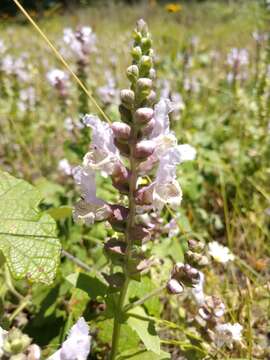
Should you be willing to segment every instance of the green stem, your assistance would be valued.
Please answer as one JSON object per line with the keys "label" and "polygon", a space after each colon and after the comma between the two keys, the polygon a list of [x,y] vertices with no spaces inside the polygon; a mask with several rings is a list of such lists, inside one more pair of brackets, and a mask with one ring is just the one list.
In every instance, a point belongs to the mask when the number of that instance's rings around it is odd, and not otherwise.
{"label": "green stem", "polygon": [[137,164],[133,154],[137,140],[137,132],[133,127],[131,131],[130,150],[130,155],[129,157],[131,174],[129,188],[129,212],[125,234],[127,246],[125,258],[125,265],[124,270],[126,279],[121,289],[116,312],[118,313],[114,318],[114,323],[111,352],[110,356],[110,360],[114,360],[117,354],[121,328],[121,318],[123,314],[123,311],[129,283],[130,282],[128,270],[128,264],[130,257],[133,244],[133,240],[130,236],[131,230],[135,223],[136,210],[136,206],[134,196],[138,176],[137,171]]}

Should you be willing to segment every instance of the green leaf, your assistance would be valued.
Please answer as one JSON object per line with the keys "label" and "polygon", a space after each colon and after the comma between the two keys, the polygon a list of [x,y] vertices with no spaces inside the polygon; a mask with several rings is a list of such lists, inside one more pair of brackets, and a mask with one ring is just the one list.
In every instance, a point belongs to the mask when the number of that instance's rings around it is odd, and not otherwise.
{"label": "green leaf", "polygon": [[99,296],[103,296],[102,297],[106,294],[108,290],[108,286],[100,280],[97,277],[88,275],[80,272],[81,273],[73,273],[66,277],[66,280],[70,283],[75,287],[84,291],[88,294],[91,299],[95,299]]}
{"label": "green leaf", "polygon": [[7,173],[0,171],[0,249],[5,257],[9,268],[12,274],[17,280],[25,277],[34,282],[41,282],[49,285],[54,279],[59,261],[61,246],[56,235],[56,225],[54,220],[47,214],[42,214],[37,207],[41,200],[39,192],[31,185],[23,180],[17,179]]}
{"label": "green leaf", "polygon": [[159,355],[153,352],[145,350],[138,349],[138,347],[135,349],[123,352],[117,358],[117,360],[166,360],[171,359],[171,355],[169,353],[162,351],[161,351]]}
{"label": "green leaf", "polygon": [[[122,323],[118,349],[120,353],[136,348],[138,349],[140,340],[136,333],[127,325]],[[112,338],[113,328],[113,320],[111,319],[107,319],[96,324],[98,331],[98,338],[101,343],[106,344],[110,343]]]}
{"label": "green leaf", "polygon": [[[143,278],[142,276],[141,282],[132,281],[130,287],[129,285],[128,294],[129,299],[134,300],[132,299],[137,300],[156,289],[158,287],[154,283],[148,276],[144,276]],[[147,310],[148,314],[149,314],[156,317],[160,317],[162,306],[158,296],[155,296],[148,300],[144,303],[144,306]]]}
{"label": "green leaf", "polygon": [[127,321],[128,325],[137,333],[141,340],[144,344],[147,350],[149,350],[159,355],[160,353],[160,341],[159,337],[156,332],[154,322],[150,320],[146,320],[142,318],[147,316],[143,308],[139,307],[135,309],[130,314],[130,315]]}
{"label": "green leaf", "polygon": [[72,208],[68,206],[63,206],[56,208],[52,208],[47,211],[48,214],[52,216],[55,220],[62,220],[67,218],[71,216],[72,214]]}

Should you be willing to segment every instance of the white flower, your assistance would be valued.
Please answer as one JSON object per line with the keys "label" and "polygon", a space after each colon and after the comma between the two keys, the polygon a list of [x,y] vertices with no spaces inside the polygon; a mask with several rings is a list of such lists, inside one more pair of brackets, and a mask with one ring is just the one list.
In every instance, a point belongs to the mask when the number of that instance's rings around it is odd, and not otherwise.
{"label": "white flower", "polygon": [[232,348],[233,344],[233,342],[237,342],[241,341],[243,326],[238,323],[233,324],[229,323],[224,323],[226,324],[218,324],[215,328],[215,334],[214,341],[216,345],[216,346],[221,347],[225,345],[226,345],[230,348]]}
{"label": "white flower", "polygon": [[80,318],[77,322],[71,329],[67,338],[63,343],[61,347],[57,352],[50,356],[48,360],[87,360],[88,355],[90,351],[91,343],[91,337],[89,334],[89,328],[87,324],[84,319],[85,318]]}
{"label": "white flower", "polygon": [[200,306],[203,304],[205,300],[205,296],[203,288],[204,286],[204,274],[201,272],[199,272],[199,278],[200,276],[199,283],[193,287],[191,291],[195,299],[196,303]]}
{"label": "white flower", "polygon": [[68,176],[72,175],[73,171],[73,168],[67,159],[63,158],[65,159],[61,159],[58,164],[58,170],[62,172],[64,174]]}
{"label": "white flower", "polygon": [[55,87],[59,85],[60,84],[66,84],[68,79],[68,75],[63,71],[59,69],[53,69],[48,72],[47,73],[47,79],[51,86]]}
{"label": "white flower", "polygon": [[31,86],[27,88],[20,91],[18,105],[18,107],[21,111],[32,110],[34,109],[36,102],[36,95],[35,88]]}
{"label": "white flower", "polygon": [[95,172],[89,168],[86,168],[78,166],[73,171],[73,176],[76,183],[80,187],[81,193],[83,199],[78,202],[75,206],[73,214],[74,220],[78,223],[84,223],[87,225],[92,225],[96,221],[100,221],[105,219],[109,216],[110,212],[108,207],[104,201],[96,197],[96,193]]}
{"label": "white flower", "polygon": [[97,116],[91,115],[86,115],[83,120],[84,124],[92,128],[92,135],[91,150],[86,154],[84,158],[83,165],[92,169],[106,172],[109,176],[112,174],[117,164],[121,161],[119,151],[116,147],[114,143],[114,137],[113,132],[110,125],[100,120]]}
{"label": "white flower", "polygon": [[226,263],[231,260],[232,262],[235,258],[235,257],[230,251],[228,248],[220,244],[216,241],[213,241],[208,244],[209,249],[209,253],[213,258],[216,261],[222,263]]}
{"label": "white flower", "polygon": [[3,345],[4,347],[4,342],[8,334],[8,332],[0,327],[0,357],[1,359],[4,354],[4,352]]}

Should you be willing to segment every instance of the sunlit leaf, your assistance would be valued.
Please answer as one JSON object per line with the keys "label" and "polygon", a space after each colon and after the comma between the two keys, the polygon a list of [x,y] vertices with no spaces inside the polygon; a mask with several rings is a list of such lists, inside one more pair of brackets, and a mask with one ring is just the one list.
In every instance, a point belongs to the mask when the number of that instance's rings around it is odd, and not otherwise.
{"label": "sunlit leaf", "polygon": [[0,172],[0,249],[5,257],[9,268],[12,274],[15,278],[20,279],[25,277],[34,282],[40,282],[50,284],[54,279],[59,261],[61,247],[56,235],[56,225],[52,217],[47,214],[41,213],[38,209],[38,205],[41,201],[41,197],[38,191],[31,185],[23,180],[17,179],[5,172]]}

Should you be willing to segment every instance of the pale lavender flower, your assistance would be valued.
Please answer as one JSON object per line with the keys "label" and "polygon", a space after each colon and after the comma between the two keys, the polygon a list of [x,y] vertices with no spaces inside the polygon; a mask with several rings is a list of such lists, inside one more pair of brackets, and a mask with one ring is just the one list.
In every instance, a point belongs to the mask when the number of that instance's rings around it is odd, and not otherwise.
{"label": "pale lavender flower", "polygon": [[215,330],[214,341],[217,347],[221,347],[225,345],[231,348],[233,347],[233,343],[236,342],[240,342],[242,338],[242,334],[243,326],[238,323],[233,324],[229,323],[223,323],[225,324],[220,324],[216,325]]}
{"label": "pale lavender flower", "polygon": [[48,360],[87,360],[88,355],[90,351],[91,345],[91,337],[89,334],[89,328],[87,324],[83,318],[80,318],[77,322],[71,329],[67,338],[63,343],[61,347],[58,351],[48,358]]}
{"label": "pale lavender flower", "polygon": [[119,93],[116,87],[116,83],[115,80],[110,72],[106,72],[106,74],[107,84],[97,89],[97,92],[101,100],[105,105],[109,105],[113,103],[115,104],[119,103]]}
{"label": "pale lavender flower", "polygon": [[56,88],[61,84],[66,85],[69,77],[68,78],[68,74],[63,71],[59,69],[53,69],[48,72],[47,73],[47,79],[51,86],[56,87]]}
{"label": "pale lavender flower", "polygon": [[70,28],[64,29],[63,40],[66,45],[68,45],[68,48],[78,61],[86,61],[88,55],[96,50],[95,43],[96,45],[96,36],[93,32],[91,28],[86,26],[83,26],[74,31]]}
{"label": "pale lavender flower", "polygon": [[61,159],[58,164],[58,170],[65,175],[70,176],[73,174],[73,168],[72,166],[67,159],[63,158],[65,159]]}
{"label": "pale lavender flower", "polygon": [[105,202],[101,199],[97,198],[96,191],[96,183],[95,178],[96,176],[94,171],[89,168],[78,166],[73,171],[73,176],[76,183],[80,188],[81,192],[82,199],[76,205],[73,214],[74,220],[78,223],[84,223],[87,225],[92,225],[96,221],[100,221],[106,219],[110,212]]}
{"label": "pale lavender flower", "polygon": [[228,54],[227,57],[227,64],[233,67],[237,64],[239,66],[243,66],[248,65],[249,61],[249,58],[248,51],[245,49],[232,48]]}
{"label": "pale lavender flower", "polygon": [[29,346],[27,350],[27,360],[40,360],[41,358],[41,350],[39,346],[35,344],[33,344]]}
{"label": "pale lavender flower", "polygon": [[170,238],[174,237],[178,235],[180,231],[179,226],[176,219],[174,218],[172,218],[164,227],[165,232],[168,233],[168,237]]}
{"label": "pale lavender flower", "polygon": [[16,76],[21,82],[26,82],[30,80],[29,70],[26,65],[24,60],[24,56],[14,59],[11,55],[7,55],[2,59],[1,66],[1,70],[7,74],[8,75]]}
{"label": "pale lavender flower", "polygon": [[186,91],[193,93],[199,93],[200,91],[200,84],[198,80],[193,76],[191,77],[187,77],[184,79],[184,83],[183,86]]}
{"label": "pale lavender flower", "polygon": [[106,172],[108,175],[112,174],[116,167],[121,161],[119,151],[116,147],[114,143],[114,138],[113,131],[110,126],[110,125],[100,120],[97,116],[93,115],[86,115],[83,120],[85,125],[91,127],[92,131],[92,137],[91,150],[85,155],[83,165],[92,169]]}

